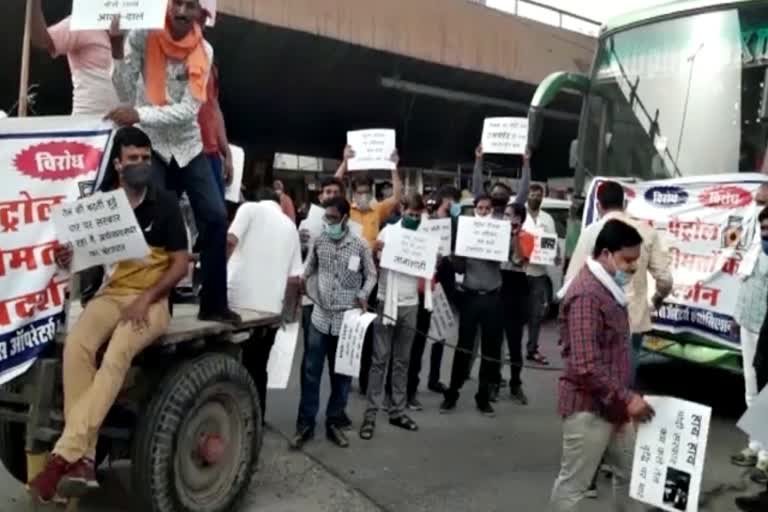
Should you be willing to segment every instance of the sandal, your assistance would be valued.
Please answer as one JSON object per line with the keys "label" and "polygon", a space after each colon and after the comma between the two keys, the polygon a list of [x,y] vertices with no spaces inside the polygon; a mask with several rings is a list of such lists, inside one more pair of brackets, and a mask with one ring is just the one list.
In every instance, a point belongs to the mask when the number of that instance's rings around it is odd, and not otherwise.
{"label": "sandal", "polygon": [[364,440],[369,440],[373,437],[375,429],[375,422],[372,420],[366,419],[361,426],[359,433],[360,438]]}
{"label": "sandal", "polygon": [[535,362],[538,364],[546,366],[550,364],[548,360],[545,356],[538,352],[532,354],[527,355],[527,360]]}
{"label": "sandal", "polygon": [[389,421],[390,424],[396,427],[404,429],[410,431],[418,431],[418,426],[412,419],[405,415],[400,416],[395,418],[391,418]]}

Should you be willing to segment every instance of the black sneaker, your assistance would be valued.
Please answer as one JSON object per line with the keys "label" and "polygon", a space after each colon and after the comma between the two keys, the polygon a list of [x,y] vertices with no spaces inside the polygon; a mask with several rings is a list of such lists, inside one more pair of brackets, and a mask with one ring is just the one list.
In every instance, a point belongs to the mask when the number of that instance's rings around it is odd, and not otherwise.
{"label": "black sneaker", "polygon": [[512,401],[516,402],[521,405],[528,405],[529,402],[527,397],[521,386],[517,386],[510,389],[510,394]]}
{"label": "black sneaker", "polygon": [[408,401],[407,405],[407,409],[413,411],[421,411],[423,410],[423,406],[420,402],[416,397],[414,397],[409,400]]}
{"label": "black sneaker", "polygon": [[477,408],[484,416],[489,417],[495,417],[496,415],[495,411],[489,402],[481,401],[476,401]]}
{"label": "black sneaker", "polygon": [[214,312],[208,312],[200,311],[198,315],[198,320],[203,321],[228,324],[238,328],[242,323],[242,319],[240,315],[230,310],[224,310],[226,311]]}
{"label": "black sneaker", "polygon": [[290,442],[290,447],[295,450],[300,450],[306,443],[314,438],[314,429],[310,427],[302,427],[298,429],[296,433]]}
{"label": "black sneaker", "polygon": [[457,404],[457,400],[449,398],[445,398],[441,404],[439,410],[440,414],[448,414],[454,412]]}
{"label": "black sneaker", "polygon": [[339,447],[343,448],[347,448],[349,446],[349,442],[343,430],[339,427],[335,425],[328,425],[326,434],[328,439]]}

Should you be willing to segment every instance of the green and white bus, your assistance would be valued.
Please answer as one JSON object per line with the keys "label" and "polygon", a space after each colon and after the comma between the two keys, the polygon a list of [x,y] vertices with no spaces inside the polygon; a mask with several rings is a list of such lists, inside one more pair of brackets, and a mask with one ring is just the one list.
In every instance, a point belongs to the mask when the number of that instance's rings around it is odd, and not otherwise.
{"label": "green and white bus", "polygon": [[[541,83],[534,97],[529,115],[531,140],[535,141],[545,119],[546,109],[557,96],[566,91],[584,96],[576,153],[575,190],[585,192],[593,177],[612,177],[643,182],[732,174],[731,181],[754,180],[756,175],[736,174],[767,169],[766,146],[768,139],[768,1],[681,0],[660,5],[618,17],[602,27],[591,75],[561,72],[552,74]],[[687,333],[655,332],[644,341],[647,349],[695,362],[741,371],[740,350]]]}

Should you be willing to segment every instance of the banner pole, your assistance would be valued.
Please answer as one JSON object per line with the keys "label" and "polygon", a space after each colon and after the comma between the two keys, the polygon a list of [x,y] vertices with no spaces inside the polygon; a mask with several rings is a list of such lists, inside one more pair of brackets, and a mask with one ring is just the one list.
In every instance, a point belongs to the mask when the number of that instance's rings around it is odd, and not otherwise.
{"label": "banner pole", "polygon": [[32,0],[26,0],[25,19],[23,41],[19,91],[18,106],[18,117],[26,117],[28,112],[28,93],[29,79],[30,49],[32,4]]}

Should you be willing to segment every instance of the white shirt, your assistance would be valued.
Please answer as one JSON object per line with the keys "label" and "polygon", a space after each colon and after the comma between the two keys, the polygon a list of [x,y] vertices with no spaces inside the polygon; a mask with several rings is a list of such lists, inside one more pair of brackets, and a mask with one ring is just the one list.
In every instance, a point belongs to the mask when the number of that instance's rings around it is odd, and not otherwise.
{"label": "white shirt", "polygon": [[[556,234],[555,222],[552,216],[542,209],[540,209],[536,219],[531,213],[529,208],[522,229],[527,232],[533,234]],[[527,264],[526,274],[530,276],[537,277],[546,275],[546,266],[542,265]]]}
{"label": "white shirt", "polygon": [[[398,294],[397,299],[398,306],[418,306],[419,302],[419,296],[418,292],[419,278],[398,272],[394,272],[397,283],[397,290]],[[392,271],[385,269],[381,269],[380,273],[378,293],[378,299],[382,301],[386,300],[386,281],[388,273]],[[399,224],[388,225],[378,234],[378,240],[383,242],[386,245],[387,234],[393,230],[398,229],[405,229]]]}
{"label": "white shirt", "polygon": [[238,243],[228,262],[228,292],[229,302],[232,307],[276,314],[280,314],[282,310],[287,281],[289,277],[301,276],[303,273],[299,235],[294,223],[283,213],[280,206],[272,201],[244,203],[238,210],[228,233],[237,237]]}

